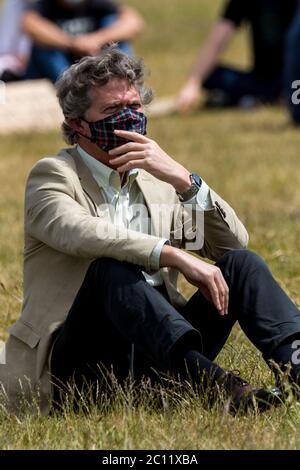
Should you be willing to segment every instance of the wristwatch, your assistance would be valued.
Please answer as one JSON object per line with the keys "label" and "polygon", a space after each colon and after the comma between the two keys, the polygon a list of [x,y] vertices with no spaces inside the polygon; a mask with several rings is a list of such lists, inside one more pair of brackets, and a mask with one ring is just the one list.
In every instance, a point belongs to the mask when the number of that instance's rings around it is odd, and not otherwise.
{"label": "wristwatch", "polygon": [[190,188],[184,192],[180,193],[176,192],[178,197],[181,202],[184,202],[189,200],[193,198],[198,192],[202,184],[202,180],[199,175],[195,173],[191,173],[190,175],[191,183],[192,183]]}

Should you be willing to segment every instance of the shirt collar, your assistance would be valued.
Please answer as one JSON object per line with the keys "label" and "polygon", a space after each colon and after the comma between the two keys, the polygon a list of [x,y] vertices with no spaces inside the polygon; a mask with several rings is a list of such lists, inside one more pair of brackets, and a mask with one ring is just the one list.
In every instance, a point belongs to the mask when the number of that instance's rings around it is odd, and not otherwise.
{"label": "shirt collar", "polygon": [[[112,169],[106,165],[96,159],[88,153],[78,144],[77,146],[77,150],[84,162],[91,172],[98,185],[101,187],[108,188],[108,187],[112,188],[116,191],[120,191],[121,187],[121,183],[120,178],[118,171]],[[138,169],[132,169],[128,171],[128,181],[126,184],[128,184],[130,188],[132,184],[136,178],[138,174]]]}

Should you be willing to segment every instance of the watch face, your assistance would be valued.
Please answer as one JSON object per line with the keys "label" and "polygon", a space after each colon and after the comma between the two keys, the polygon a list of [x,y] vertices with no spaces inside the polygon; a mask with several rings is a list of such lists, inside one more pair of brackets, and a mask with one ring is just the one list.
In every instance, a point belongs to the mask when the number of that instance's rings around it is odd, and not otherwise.
{"label": "watch face", "polygon": [[198,187],[201,187],[202,181],[200,177],[200,176],[195,173],[192,173],[191,176],[194,181]]}

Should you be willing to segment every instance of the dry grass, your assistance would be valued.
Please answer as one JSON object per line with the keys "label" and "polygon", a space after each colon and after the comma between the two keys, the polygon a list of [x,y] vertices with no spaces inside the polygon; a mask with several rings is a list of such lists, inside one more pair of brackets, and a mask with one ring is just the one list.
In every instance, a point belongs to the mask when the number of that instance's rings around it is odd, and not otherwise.
{"label": "dry grass", "polygon": [[[299,305],[300,266],[300,212],[299,131],[288,126],[288,119],[283,109],[264,108],[254,111],[228,111],[220,113],[204,111],[184,120],[178,117],[162,118],[150,122],[149,133],[167,151],[190,169],[200,173],[207,182],[234,206],[250,232],[250,247],[266,259],[279,282]],[[155,410],[147,405],[147,392],[140,406],[132,406],[132,396],[117,393],[110,407],[101,404],[86,413],[75,414],[71,412],[50,417],[26,417],[21,420],[0,413],[0,449],[38,448],[93,449],[289,449],[300,449],[298,432],[300,417],[299,407],[296,402],[260,416],[254,413],[243,417],[224,416],[219,410],[206,411],[198,398],[189,394],[174,407]],[[22,294],[22,205],[25,179],[33,163],[44,155],[54,153],[63,145],[58,132],[0,137],[0,341],[7,337],[6,328],[19,316]],[[142,10],[150,25],[136,47],[152,71],[149,81],[158,95],[169,95],[175,92],[183,81],[198,48],[199,41],[204,38],[220,4],[209,0],[183,2],[179,0],[153,0],[147,2],[127,1]],[[255,383],[272,384],[272,377],[259,355],[237,328],[217,361],[226,367],[240,369],[243,376]],[[244,36],[240,34],[226,57],[235,62],[247,63],[248,57]],[[192,288],[183,284],[184,292],[189,295]]]}

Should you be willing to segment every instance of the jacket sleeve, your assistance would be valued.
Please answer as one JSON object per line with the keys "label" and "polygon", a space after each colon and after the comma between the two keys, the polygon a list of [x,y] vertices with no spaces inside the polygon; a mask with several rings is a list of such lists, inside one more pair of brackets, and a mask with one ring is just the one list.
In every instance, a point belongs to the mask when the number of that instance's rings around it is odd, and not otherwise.
{"label": "jacket sleeve", "polygon": [[110,257],[122,261],[126,261],[144,267],[146,271],[151,271],[151,255],[160,238],[117,227],[107,218],[95,217],[81,204],[76,199],[76,192],[73,177],[69,168],[51,158],[45,158],[37,163],[30,173],[27,184],[25,200],[25,230],[27,235],[52,248],[70,255],[91,259],[102,257]]}
{"label": "jacket sleeve", "polygon": [[[175,229],[173,233],[173,241],[175,246],[179,246],[175,239],[180,240],[180,233],[182,234],[181,241],[181,248],[188,248],[187,242],[190,242],[190,238],[186,237],[187,233],[192,232],[198,237],[201,243],[195,250],[191,249],[203,257],[215,261],[219,260],[226,252],[230,250],[246,248],[249,240],[248,234],[244,226],[237,216],[233,208],[216,193],[210,188],[210,195],[212,203],[212,208],[207,210],[201,209],[194,204],[192,213],[193,221],[187,229],[186,227],[187,221],[192,220],[189,215],[185,215],[186,210],[181,204],[181,209],[177,203],[177,214],[174,218],[175,222]],[[198,210],[198,217],[195,215]]]}

